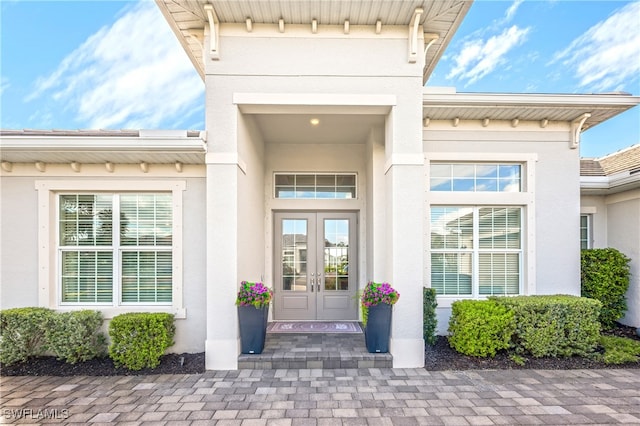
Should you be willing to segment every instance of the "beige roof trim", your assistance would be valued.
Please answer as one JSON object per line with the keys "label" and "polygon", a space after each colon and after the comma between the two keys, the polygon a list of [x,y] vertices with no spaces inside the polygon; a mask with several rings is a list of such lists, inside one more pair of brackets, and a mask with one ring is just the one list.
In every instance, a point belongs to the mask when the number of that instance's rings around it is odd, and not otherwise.
{"label": "beige roof trim", "polygon": [[500,120],[539,121],[544,128],[549,121],[571,122],[586,114],[590,114],[582,127],[582,131],[601,123],[623,112],[640,104],[640,96],[634,96],[627,94],[512,94],[490,93],[456,93],[455,89],[441,88],[425,88],[423,95],[423,119],[428,121],[435,120]]}

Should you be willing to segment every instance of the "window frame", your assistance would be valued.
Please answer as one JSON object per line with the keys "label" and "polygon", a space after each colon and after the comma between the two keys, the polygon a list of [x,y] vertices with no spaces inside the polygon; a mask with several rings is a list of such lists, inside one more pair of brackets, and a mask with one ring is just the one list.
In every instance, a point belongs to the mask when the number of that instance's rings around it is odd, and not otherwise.
{"label": "window frame", "polygon": [[[125,253],[171,253],[173,263],[173,234],[171,245],[130,245],[122,244],[120,233],[113,231],[121,229],[121,215],[123,210],[121,206],[123,195],[166,195],[171,197],[171,191],[122,191],[118,192],[108,191],[58,191],[56,195],[56,235],[57,269],[56,277],[58,281],[58,306],[71,306],[171,306],[172,302],[135,302],[123,300],[124,288],[124,261]],[[112,211],[110,244],[106,245],[93,244],[89,245],[65,245],[60,241],[61,231],[60,227],[62,223],[60,215],[62,196],[83,196],[95,196],[99,195],[110,198],[110,207]],[[111,273],[112,283],[111,302],[82,302],[64,301],[62,288],[64,287],[62,276],[64,259],[64,253],[80,252],[111,253]],[[173,231],[173,213],[171,217]]]}
{"label": "window frame", "polygon": [[[451,206],[431,205],[430,210],[434,208],[454,208],[467,209],[471,210],[472,218],[472,246],[460,248],[433,248],[430,240],[429,250],[430,254],[429,263],[432,268],[431,255],[436,254],[453,254],[457,255],[464,254],[471,256],[471,294],[440,294],[436,297],[443,298],[485,298],[491,296],[497,296],[506,295],[511,296],[523,294],[523,245],[523,217],[524,208],[520,206],[493,206],[489,205],[471,206]],[[483,248],[480,243],[480,233],[481,229],[480,222],[480,210],[488,208],[502,208],[515,209],[519,210],[520,233],[519,248]],[[480,291],[481,284],[480,280],[481,270],[480,257],[484,254],[516,254],[518,257],[518,294],[481,294]]]}
{"label": "window frame", "polygon": [[[449,173],[446,178],[450,183],[450,189],[434,189],[433,180],[445,179],[444,176],[435,176],[429,175],[429,188],[430,192],[463,192],[486,193],[522,192],[523,186],[522,172],[523,166],[520,162],[485,162],[453,161],[431,161],[431,167],[441,167],[445,166],[449,168]],[[501,168],[513,167],[515,166],[519,167],[517,179],[518,187],[517,191],[507,190],[501,190],[501,183],[513,180],[500,175]],[[496,169],[496,176],[488,178],[478,174],[478,168],[485,166],[494,166]],[[456,166],[473,168],[473,175],[464,177],[456,176],[455,172]],[[460,190],[455,188],[457,181],[472,181],[473,190]],[[482,181],[490,182],[495,180],[495,189],[489,190],[482,190],[480,185]],[[434,187],[437,188],[443,184],[439,184]]]}
{"label": "window frame", "polygon": [[[320,200],[318,201],[335,200],[341,201],[350,200],[358,200],[358,174],[354,172],[314,172],[273,172],[272,180],[273,190],[272,197],[276,200]],[[295,196],[291,197],[278,197],[278,188],[282,186],[277,184],[277,180],[278,176],[292,176],[295,180],[299,176],[313,176],[314,178],[313,190],[314,197],[299,197]],[[334,181],[339,177],[353,177],[354,181],[353,188],[353,197],[318,197],[318,188],[323,187],[328,188],[329,186],[317,185],[317,176],[334,176]],[[303,187],[308,187],[311,185],[300,185]],[[333,188],[339,188],[336,183]],[[351,187],[351,185],[343,185],[346,187]],[[292,187],[297,188],[296,183]],[[298,192],[294,188],[294,194]]]}
{"label": "window frame", "polygon": [[[522,253],[520,261],[521,276],[520,281],[520,295],[536,294],[536,234],[535,173],[538,156],[534,153],[498,153],[476,152],[432,152],[425,154],[424,180],[425,198],[425,238],[424,273],[423,280],[427,286],[431,287],[431,206],[482,207],[486,206],[495,207],[521,207],[521,241]],[[456,192],[430,191],[431,163],[485,163],[489,164],[504,163],[516,163],[521,165],[521,192]],[[438,295],[437,299],[440,307],[447,308],[456,300],[467,299],[485,299],[484,295],[459,296],[447,295]]]}
{"label": "window frame", "polygon": [[[593,249],[593,235],[592,237],[593,227],[592,225],[593,221],[593,215],[589,213],[580,213],[580,250],[587,249]],[[584,229],[582,225],[582,220],[584,217],[586,220],[586,247],[581,246],[583,242],[582,235],[582,230]]]}
{"label": "window frame", "polygon": [[[178,318],[186,318],[183,295],[182,251],[183,193],[186,189],[186,181],[133,180],[111,181],[92,180],[56,180],[36,181],[35,186],[38,193],[39,288],[39,306],[62,311],[80,309],[99,309],[107,320],[119,314],[134,311],[172,313]],[[99,194],[110,194],[167,193],[171,195],[172,217],[172,244],[168,250],[172,255],[172,303],[120,302],[121,277],[114,275],[112,303],[62,302],[61,271],[61,252],[58,245],[59,225],[58,201],[61,194],[76,194],[77,192],[90,195]],[[118,256],[118,261],[114,261],[114,273],[121,274],[120,269],[116,270],[115,265],[120,263],[123,250],[121,246],[108,249]],[[154,251],[158,246],[148,246]]]}

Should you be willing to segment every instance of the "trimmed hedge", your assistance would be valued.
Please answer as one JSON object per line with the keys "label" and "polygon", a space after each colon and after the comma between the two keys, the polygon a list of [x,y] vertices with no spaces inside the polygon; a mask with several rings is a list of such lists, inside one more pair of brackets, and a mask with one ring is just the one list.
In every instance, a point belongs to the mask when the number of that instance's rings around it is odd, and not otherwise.
{"label": "trimmed hedge", "polygon": [[626,294],[629,286],[630,276],[629,258],[619,251],[612,248],[604,249],[589,249],[581,251],[581,296],[598,300],[603,303],[600,315],[600,322],[605,329],[612,329],[617,320],[624,316],[627,309]]}
{"label": "trimmed hedge", "polygon": [[433,346],[436,342],[437,319],[436,314],[437,303],[436,296],[436,290],[432,288],[423,288],[423,337],[426,343]]}
{"label": "trimmed hedge", "polygon": [[552,356],[569,356],[576,355],[585,356],[593,353],[598,345],[600,333],[600,325],[598,318],[600,311],[601,303],[595,300],[581,297],[564,295],[541,295],[537,296],[493,297],[489,298],[514,313],[516,327],[511,340],[513,349],[519,354],[528,353],[535,357]]}
{"label": "trimmed hedge", "polygon": [[514,313],[506,307],[491,300],[461,300],[452,303],[452,312],[449,323],[449,344],[457,351],[464,354],[481,357],[495,356],[497,351],[509,348],[511,337],[516,327]]}
{"label": "trimmed hedge", "polygon": [[6,365],[10,365],[18,362],[25,361],[30,357],[42,355],[46,349],[46,333],[47,325],[54,312],[48,308],[26,307],[24,308],[15,308],[0,311],[0,362]]}
{"label": "trimmed hedge", "polygon": [[95,358],[104,354],[106,349],[106,338],[99,330],[103,323],[102,315],[99,311],[87,310],[81,310],[56,314],[51,317],[46,332],[48,347],[58,358],[72,364],[82,361],[86,361]]}
{"label": "trimmed hedge", "polygon": [[174,344],[173,339],[175,334],[174,315],[166,313],[126,313],[114,317],[109,326],[109,335],[111,339],[111,344],[109,348],[109,355],[117,366],[124,366],[131,370],[139,370],[143,368],[156,368],[160,362],[160,358],[168,348]]}

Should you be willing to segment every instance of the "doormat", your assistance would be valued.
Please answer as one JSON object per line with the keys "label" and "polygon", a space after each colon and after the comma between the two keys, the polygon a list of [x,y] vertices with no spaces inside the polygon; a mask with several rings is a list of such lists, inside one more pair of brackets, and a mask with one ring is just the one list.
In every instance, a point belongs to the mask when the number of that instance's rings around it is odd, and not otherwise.
{"label": "doormat", "polygon": [[267,331],[269,333],[343,333],[347,334],[352,333],[363,333],[359,323],[355,322],[294,322],[288,321],[286,322],[272,322],[268,324]]}

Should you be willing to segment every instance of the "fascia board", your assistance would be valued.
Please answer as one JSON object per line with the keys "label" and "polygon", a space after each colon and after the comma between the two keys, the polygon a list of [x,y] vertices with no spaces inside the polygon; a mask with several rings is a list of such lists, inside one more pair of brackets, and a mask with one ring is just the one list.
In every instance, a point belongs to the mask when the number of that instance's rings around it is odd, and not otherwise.
{"label": "fascia board", "polygon": [[631,174],[628,172],[624,172],[609,176],[580,176],[580,187],[581,191],[597,191],[606,194],[623,186],[627,189],[631,189],[636,187],[640,187],[640,174]]}
{"label": "fascia board", "polygon": [[89,152],[118,151],[155,152],[159,151],[170,152],[206,152],[206,144],[201,138],[173,138],[169,139],[160,137],[146,138],[98,137],[54,137],[40,136],[36,137],[14,136],[5,136],[0,139],[0,150],[7,152],[29,152],[33,151],[48,152]]}

